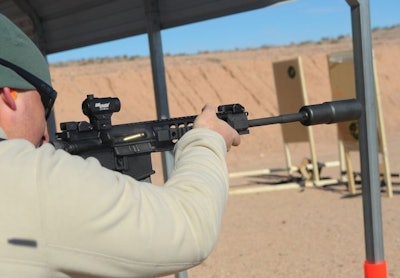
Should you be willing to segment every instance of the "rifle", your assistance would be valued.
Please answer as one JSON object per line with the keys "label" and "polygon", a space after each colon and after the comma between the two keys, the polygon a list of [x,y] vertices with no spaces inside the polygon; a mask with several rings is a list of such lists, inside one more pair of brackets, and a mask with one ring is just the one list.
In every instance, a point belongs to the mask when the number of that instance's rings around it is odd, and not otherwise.
{"label": "rifle", "polygon": [[[88,117],[89,121],[71,122],[64,122],[60,124],[61,132],[56,134],[56,140],[52,142],[56,149],[63,149],[68,152],[85,158],[90,157],[96,157],[104,167],[129,175],[138,180],[148,179],[154,172],[152,168],[151,153],[172,150],[176,142],[187,132],[192,129],[194,121],[197,116],[190,116],[116,125],[112,125],[111,117],[114,112],[119,112],[121,105],[118,98],[96,98],[92,95],[88,95],[82,104],[82,111]],[[299,122],[306,126],[321,124],[328,124],[358,119],[362,113],[362,105],[355,99],[348,99],[301,107],[298,113],[282,115],[273,117],[254,119],[248,119],[248,113],[242,105],[236,104],[222,105],[218,107],[217,116],[228,123],[241,135],[249,134],[249,128],[254,127],[280,123]]]}

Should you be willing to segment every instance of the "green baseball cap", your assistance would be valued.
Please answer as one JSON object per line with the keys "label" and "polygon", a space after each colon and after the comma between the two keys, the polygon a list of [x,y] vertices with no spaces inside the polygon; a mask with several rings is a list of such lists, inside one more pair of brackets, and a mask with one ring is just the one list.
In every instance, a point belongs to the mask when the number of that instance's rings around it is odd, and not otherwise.
{"label": "green baseball cap", "polygon": [[[48,63],[40,51],[28,36],[23,32],[12,22],[8,18],[1,14],[0,15],[0,59],[4,59],[28,72],[42,80],[51,86],[51,80]],[[37,89],[14,71],[0,64],[0,87],[8,87],[18,89],[22,89],[33,90]]]}

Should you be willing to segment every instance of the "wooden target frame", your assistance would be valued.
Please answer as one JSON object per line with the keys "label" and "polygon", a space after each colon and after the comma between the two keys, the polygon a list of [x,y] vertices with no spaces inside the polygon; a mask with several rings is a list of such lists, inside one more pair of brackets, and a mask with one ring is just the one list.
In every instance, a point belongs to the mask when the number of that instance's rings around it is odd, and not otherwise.
{"label": "wooden target frame", "polygon": [[[273,63],[273,70],[277,95],[279,114],[284,114],[297,113],[300,107],[308,104],[306,88],[305,82],[303,74],[301,57],[296,58]],[[309,142],[311,157],[312,170],[313,174],[312,178],[314,182],[318,182],[320,180],[318,168],[318,162],[315,147],[313,131],[311,126],[304,126],[300,123],[296,122],[281,125],[286,160],[288,169],[294,169],[291,158],[289,144],[294,143]]]}
{"label": "wooden target frame", "polygon": [[[327,56],[332,99],[335,100],[347,99],[356,97],[355,78],[354,70],[353,51],[345,51],[331,54]],[[356,194],[355,184],[351,159],[350,152],[359,150],[358,135],[358,124],[356,120],[352,122],[337,123],[338,131],[338,136],[341,168],[342,172],[347,174],[348,189],[351,194]],[[376,88],[377,120],[379,144],[379,150],[382,158],[382,162],[384,178],[387,188],[387,192],[389,197],[393,196],[391,176],[388,151],[380,99],[380,95],[377,76],[375,71],[374,75]]]}

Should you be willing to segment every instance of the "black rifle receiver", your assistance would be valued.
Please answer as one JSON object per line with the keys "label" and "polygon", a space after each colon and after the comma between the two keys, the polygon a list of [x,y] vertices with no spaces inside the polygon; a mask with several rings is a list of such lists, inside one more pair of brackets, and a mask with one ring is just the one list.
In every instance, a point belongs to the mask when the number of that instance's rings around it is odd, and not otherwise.
{"label": "black rifle receiver", "polygon": [[[172,150],[176,142],[188,131],[192,129],[194,121],[197,116],[190,116],[116,125],[111,125],[111,115],[120,110],[120,102],[118,98],[96,98],[92,95],[88,95],[82,104],[82,111],[89,119],[89,123],[85,121],[77,122],[64,122],[60,124],[61,132],[56,134],[56,140],[51,143],[58,149],[63,149],[70,153],[85,157],[96,157],[104,167],[121,172],[139,180],[146,179],[154,173],[151,161],[151,153]],[[328,124],[343,121],[356,120],[362,115],[362,105],[355,99],[350,99],[307,106],[303,106],[297,113],[265,118],[249,120],[248,113],[242,105],[236,104],[222,105],[218,107],[217,116],[225,121],[242,135],[248,134],[250,127],[260,126],[280,123],[299,122],[306,126],[324,123]]]}

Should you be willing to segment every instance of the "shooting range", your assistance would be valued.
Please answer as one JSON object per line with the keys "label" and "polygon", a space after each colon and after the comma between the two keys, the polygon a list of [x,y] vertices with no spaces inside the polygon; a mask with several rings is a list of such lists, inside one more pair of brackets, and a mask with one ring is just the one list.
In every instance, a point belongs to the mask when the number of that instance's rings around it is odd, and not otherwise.
{"label": "shooting range", "polygon": [[[265,8],[272,5],[286,2],[289,6],[291,1],[274,0],[246,1],[242,0],[224,1],[189,0],[183,1],[132,0],[110,1],[19,1],[5,0],[0,3],[0,11],[22,28],[33,40],[45,55],[94,44],[147,33],[150,52],[150,60],[157,119],[164,119],[170,116],[161,34],[162,30],[256,9]],[[387,277],[387,268],[384,253],[384,234],[382,226],[381,192],[380,188],[381,178],[379,158],[380,150],[377,133],[379,124],[381,152],[384,156],[384,170],[388,194],[392,191],[389,187],[390,179],[389,165],[385,160],[388,156],[385,147],[385,134],[384,125],[379,122],[381,110],[379,105],[373,60],[369,0],[342,0],[347,4],[352,30],[354,88],[349,96],[356,97],[365,110],[358,123],[359,138],[357,144],[359,150],[362,187],[362,204],[355,209],[363,216],[358,218],[364,230],[357,231],[358,238],[363,238],[365,257],[353,256],[357,268],[362,268],[366,278],[376,277],[380,278]],[[287,64],[283,63],[282,73],[278,74],[280,63],[276,64],[276,82],[280,113],[297,112],[299,107],[308,103],[304,78],[301,78],[301,58],[290,62],[299,74],[294,85],[282,80],[287,73]],[[309,143],[313,173],[312,180],[318,181],[317,153],[314,149],[312,128],[303,128],[304,134],[288,130],[284,127],[282,131],[285,144],[300,141]],[[167,179],[174,166],[172,152],[166,152],[162,154],[164,179]],[[284,220],[269,225],[265,219],[259,224],[259,229],[274,227],[278,230],[276,236],[283,234],[282,227],[292,225]],[[259,251],[281,240],[278,238],[270,238],[267,232],[264,239],[253,246]],[[239,264],[248,253],[238,249],[238,254],[231,257],[231,267]],[[314,258],[311,251],[303,264],[309,264],[308,274],[312,275],[313,270],[312,262]],[[49,124],[50,134],[54,133],[57,115],[53,115]],[[268,257],[280,257],[281,261],[285,261],[291,248],[281,254],[272,254]],[[291,102],[291,107],[285,107],[285,98],[292,97],[296,89],[296,100]],[[322,217],[332,217],[332,226],[344,219],[336,219],[333,213]],[[187,272],[176,273],[174,277],[191,277]],[[286,151],[287,166],[291,168],[290,151]],[[350,172],[351,162],[342,158],[341,163],[346,160],[346,171]],[[313,208],[310,214],[318,215],[318,207]],[[335,88],[332,92],[332,99],[338,98]],[[251,204],[254,197],[243,197]],[[266,219],[271,211],[264,211],[263,215]],[[293,268],[298,267],[298,261],[292,261]],[[232,235],[231,244],[239,241]],[[310,241],[306,236],[297,241]],[[275,214],[283,214],[286,212],[277,210]],[[341,257],[340,253],[331,256],[335,258]],[[286,213],[296,213],[294,208]],[[311,240],[310,244],[319,240],[316,238]],[[257,221],[253,215],[247,217]],[[234,274],[228,271],[227,277]],[[322,209],[324,203],[319,203]],[[241,230],[247,230],[242,225]]]}

